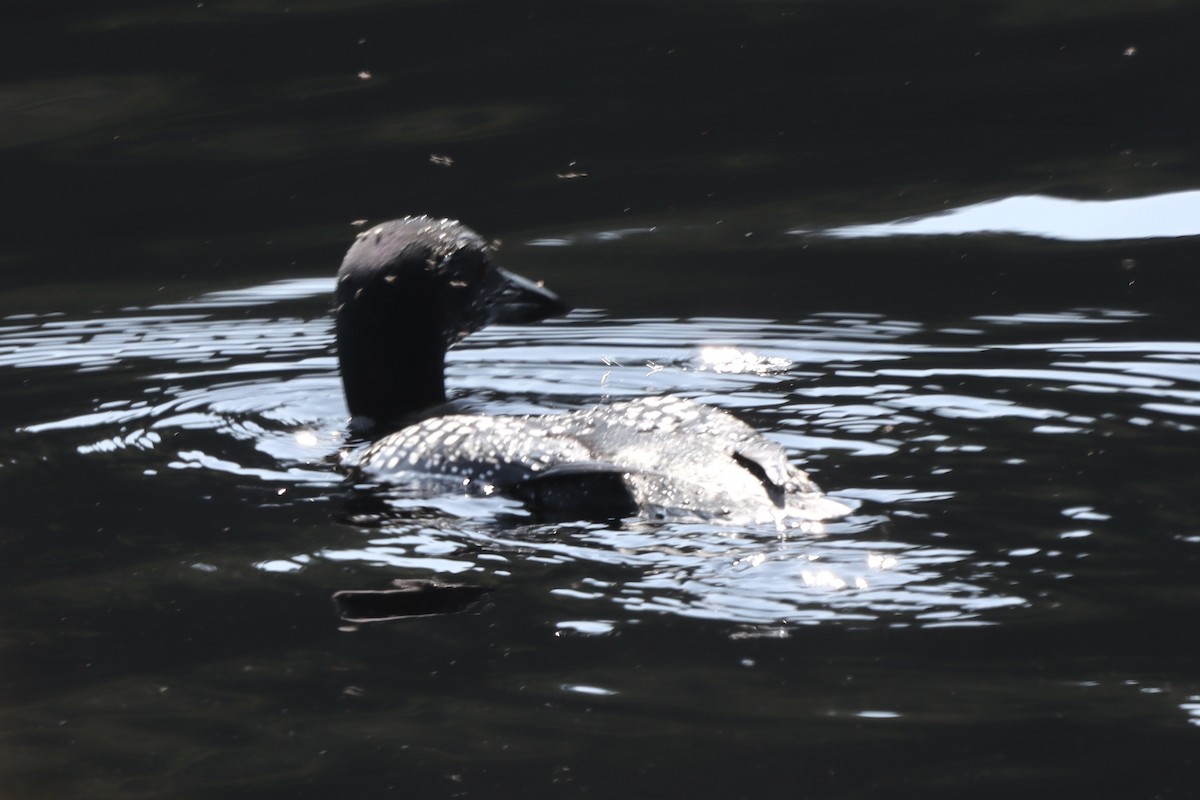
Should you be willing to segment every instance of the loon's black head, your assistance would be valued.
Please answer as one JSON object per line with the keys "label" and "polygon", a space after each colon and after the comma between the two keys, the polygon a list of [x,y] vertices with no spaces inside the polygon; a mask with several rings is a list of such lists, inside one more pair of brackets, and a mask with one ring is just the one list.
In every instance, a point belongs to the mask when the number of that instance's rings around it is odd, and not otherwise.
{"label": "loon's black head", "polygon": [[478,234],[457,222],[420,216],[381,223],[360,234],[347,253],[338,273],[334,310],[340,369],[349,409],[358,424],[390,424],[445,401],[444,362],[446,348],[488,323],[527,323],[566,313],[568,309],[553,293],[494,264],[492,249]]}

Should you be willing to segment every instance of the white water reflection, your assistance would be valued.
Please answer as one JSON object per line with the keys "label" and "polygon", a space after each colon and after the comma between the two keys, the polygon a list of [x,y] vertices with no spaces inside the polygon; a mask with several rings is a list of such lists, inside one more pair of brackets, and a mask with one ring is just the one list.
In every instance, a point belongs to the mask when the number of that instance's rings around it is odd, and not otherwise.
{"label": "white water reflection", "polygon": [[[600,633],[650,613],[720,620],[755,626],[826,624],[990,625],[1039,601],[1025,586],[1034,573],[1067,579],[1126,521],[1120,512],[1099,507],[1089,487],[1098,467],[1118,470],[1122,487],[1128,482],[1123,460],[1105,460],[1104,448],[1154,435],[1182,449],[1200,407],[1200,342],[1137,338],[1138,313],[1073,307],[1060,312],[966,317],[934,331],[919,323],[872,314],[826,313],[787,323],[744,319],[613,319],[589,311],[534,327],[484,330],[450,353],[448,384],[492,413],[552,413],[610,399],[676,393],[729,408],[765,431],[809,467],[832,495],[863,504],[852,519],[781,538],[777,531],[711,524],[537,525],[514,500],[460,496],[389,500],[385,513],[347,509],[345,517],[362,535],[352,542],[304,541],[255,555],[261,574],[304,571],[326,563],[362,572],[469,575],[496,586],[544,584],[563,609],[560,631]],[[27,419],[19,435],[162,482],[188,471],[272,489],[270,503],[287,506],[304,486],[310,496],[336,497],[341,477],[326,457],[345,445],[345,416],[325,305],[328,281],[282,282],[201,297],[195,302],[79,318],[21,316],[0,323],[0,367],[20,376],[111,372],[119,377],[101,398],[82,400],[72,414]],[[1009,532],[1017,523],[994,521],[1011,508],[1039,519],[1030,531]],[[1042,489],[1062,464],[1084,483]]]}
{"label": "white water reflection", "polygon": [[584,244],[591,244],[618,241],[632,236],[655,233],[658,229],[655,225],[647,227],[635,227],[570,234],[554,237],[535,238],[527,242],[527,246],[538,247],[569,247]]}
{"label": "white water reflection", "polygon": [[794,230],[789,233],[817,233],[837,238],[866,238],[900,236],[957,235],[989,233],[1011,234],[1067,241],[1103,241],[1200,236],[1200,189],[1143,197],[1112,200],[1079,200],[1038,195],[1024,195],[989,201],[926,216],[909,218],[878,224],[853,225],[818,231]]}
{"label": "white water reflection", "polygon": [[[812,532],[780,536],[777,531],[702,523],[659,524],[628,522],[616,527],[597,524],[537,525],[488,520],[443,519],[431,525],[428,505],[396,500],[393,506],[400,520],[380,527],[366,547],[322,550],[313,557],[340,563],[356,561],[392,570],[425,570],[444,575],[498,576],[525,586],[568,571],[577,576],[569,586],[557,586],[549,591],[562,599],[565,614],[590,609],[603,619],[615,606],[624,610],[623,620],[658,614],[756,624],[806,625],[871,622],[884,619],[894,623],[932,627],[989,625],[995,611],[1027,605],[1027,598],[998,590],[972,576],[976,553],[962,548],[876,539],[874,534],[883,518],[862,516],[851,522],[815,527]],[[562,625],[578,630],[582,623],[577,615]],[[423,522],[412,519],[423,512]]]}

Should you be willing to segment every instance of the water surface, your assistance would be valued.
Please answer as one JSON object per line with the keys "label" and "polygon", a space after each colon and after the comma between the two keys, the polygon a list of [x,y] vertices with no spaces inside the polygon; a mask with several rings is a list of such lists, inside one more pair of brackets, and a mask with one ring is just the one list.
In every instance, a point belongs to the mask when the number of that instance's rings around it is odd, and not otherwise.
{"label": "water surface", "polygon": [[[96,397],[65,415],[41,405],[9,438],[11,483],[42,499],[54,473],[74,474],[71,507],[88,497],[89,519],[40,503],[40,525],[59,534],[29,549],[18,572],[22,638],[59,630],[38,649],[55,654],[41,699],[23,705],[26,724],[46,732],[22,741],[31,766],[51,763],[82,722],[105,739],[81,744],[91,759],[137,758],[159,724],[182,730],[170,758],[229,769],[228,758],[278,760],[284,773],[313,767],[281,744],[292,723],[228,753],[197,714],[222,703],[253,703],[238,719],[291,687],[307,695],[296,725],[314,725],[331,701],[366,712],[330,734],[345,757],[371,744],[369,760],[458,743],[458,725],[502,726],[471,741],[463,766],[487,763],[490,747],[527,749],[526,759],[575,762],[525,726],[536,708],[604,707],[612,726],[634,725],[653,697],[659,725],[684,714],[702,684],[741,718],[772,696],[802,705],[782,713],[812,736],[829,726],[875,741],[892,724],[932,739],[946,719],[999,715],[1019,727],[1041,717],[1029,704],[1047,703],[1091,726],[1115,718],[1175,720],[1181,735],[1195,722],[1200,685],[1172,666],[1170,627],[1190,589],[1197,537],[1188,500],[1177,496],[1174,459],[1192,451],[1200,409],[1200,340],[1160,338],[1147,313],[1113,307],[967,315],[937,325],[873,312],[823,312],[789,322],[746,318],[632,319],[589,310],[535,327],[487,330],[451,353],[450,384],[496,413],[549,413],[609,399],[672,392],[730,408],[783,443],[834,495],[858,506],[851,518],[798,531],[677,523],[543,524],[509,500],[460,496],[383,502],[342,482],[333,459],[348,439],[327,314],[328,278],[279,282],[89,316],[15,315],[0,330],[1,365],[34,391],[66,374],[94,384]],[[388,588],[397,579],[434,576],[491,590],[483,610],[378,626],[340,624],[328,599],[335,589]],[[434,678],[445,670],[493,682],[479,710],[446,711],[464,697]],[[447,742],[403,708],[432,702]],[[130,637],[157,642],[118,658],[110,648]],[[386,707],[407,721],[399,730],[375,730]],[[940,707],[943,691],[976,696],[967,706]],[[62,691],[84,680],[86,714]],[[768,689],[801,668],[805,688]],[[571,651],[593,653],[580,663],[560,659],[554,643]],[[662,635],[684,650],[668,655],[649,644]],[[422,675],[424,702],[408,696],[414,674]],[[530,705],[494,696],[531,692]],[[713,649],[731,672],[712,674]],[[1036,672],[1004,665],[1035,657]],[[524,668],[502,666],[520,650]]]}
{"label": "water surface", "polygon": [[[871,3],[523,3],[207,2],[21,5],[6,9],[0,160],[13,187],[0,256],[0,594],[0,784],[11,797],[621,796],[626,797],[1194,797],[1200,675],[1193,645],[1200,524],[1192,476],[1200,411],[1200,328],[1195,321],[1196,9],[1192,3]],[[727,408],[780,442],[853,515],[802,531],[713,523],[544,523],[504,498],[384,496],[346,482],[335,465],[348,437],[328,313],[332,273],[361,224],[419,212],[458,217],[501,244],[503,264],[555,287],[578,311],[538,326],[484,330],[451,353],[448,385],[488,413],[553,413],[619,398],[675,393]],[[468,610],[375,623],[340,618],[332,595],[416,579],[462,584],[486,593]]]}

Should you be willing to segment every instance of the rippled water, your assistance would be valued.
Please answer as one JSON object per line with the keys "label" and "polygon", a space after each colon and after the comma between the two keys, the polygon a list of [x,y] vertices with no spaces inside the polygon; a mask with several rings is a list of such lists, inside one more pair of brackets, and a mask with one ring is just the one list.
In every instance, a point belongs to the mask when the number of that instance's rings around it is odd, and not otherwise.
{"label": "rippled water", "polygon": [[1123,309],[1075,308],[1049,313],[968,316],[934,330],[916,321],[865,313],[822,313],[794,322],[741,319],[618,319],[593,310],[529,328],[482,331],[450,354],[448,385],[492,413],[548,413],[623,397],[675,393],[728,408],[780,441],[833,496],[857,506],[852,517],[799,533],[707,523],[539,524],[511,500],[455,497],[370,503],[370,491],[345,486],[333,463],[348,440],[326,306],[330,280],[286,281],[93,317],[11,315],[0,329],[0,367],[15,375],[104,374],[103,393],[67,413],[35,413],[19,430],[16,441],[47,440],[118,470],[161,483],[184,471],[226,474],[261,485],[277,503],[333,502],[329,513],[358,531],[351,542],[261,554],[251,563],[263,573],[301,572],[319,563],[348,565],[385,583],[395,576],[446,576],[494,588],[548,577],[561,630],[609,633],[654,612],[740,624],[742,635],[779,635],[798,625],[923,627],[998,625],[1057,607],[1082,584],[1123,592],[1117,574],[1140,568],[1136,544],[1197,547],[1197,531],[1172,524],[1171,489],[1137,457],[1150,446],[1159,454],[1192,450],[1200,417],[1200,341],[1143,338],[1145,314]]}
{"label": "rippled water", "polygon": [[[1193,477],[1200,411],[1200,329],[1194,309],[1200,179],[1194,77],[1200,6],[1184,2],[875,2],[542,3],[205,0],[98,3],[7,3],[0,153],[10,185],[0,280],[0,797],[188,800],[363,797],[872,798],[1198,798],[1200,510]],[[348,439],[328,316],[331,276],[359,221],[412,213],[454,216],[505,242],[502,262],[592,309],[534,327],[485,330],[451,353],[449,386],[484,412],[551,413],[609,399],[676,392],[727,408],[774,437],[854,514],[817,530],[708,523],[545,524],[503,498],[385,496],[346,483],[335,464]],[[465,586],[469,610],[362,623],[333,600],[430,580]]]}

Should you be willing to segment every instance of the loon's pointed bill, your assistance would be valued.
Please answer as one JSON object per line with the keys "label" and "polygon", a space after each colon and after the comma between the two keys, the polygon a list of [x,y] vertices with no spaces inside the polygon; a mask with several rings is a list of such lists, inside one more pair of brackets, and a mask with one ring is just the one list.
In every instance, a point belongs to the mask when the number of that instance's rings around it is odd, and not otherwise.
{"label": "loon's pointed bill", "polygon": [[495,265],[492,275],[496,285],[490,303],[487,308],[487,322],[502,324],[525,324],[567,314],[571,309],[555,294],[541,284]]}

